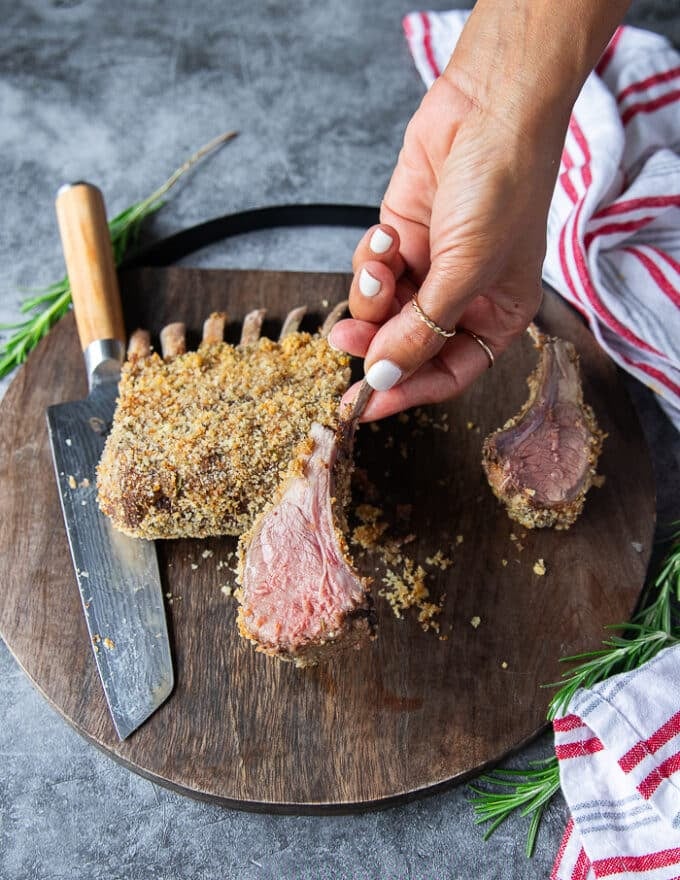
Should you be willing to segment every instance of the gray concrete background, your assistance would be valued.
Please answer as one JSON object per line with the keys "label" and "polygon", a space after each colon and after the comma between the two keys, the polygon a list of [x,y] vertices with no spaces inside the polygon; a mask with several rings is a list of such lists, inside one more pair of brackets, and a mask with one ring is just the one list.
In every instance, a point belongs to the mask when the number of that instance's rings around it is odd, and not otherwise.
{"label": "gray concrete background", "polygon": [[[56,188],[67,179],[91,179],[104,189],[111,214],[149,193],[194,149],[223,130],[238,129],[241,137],[193,173],[146,229],[151,240],[224,213],[272,203],[317,201],[377,204],[393,167],[405,125],[423,92],[401,32],[401,15],[418,6],[399,0],[361,0],[216,2],[65,0],[0,0],[0,322],[17,320],[23,290],[51,282],[64,274],[52,206]],[[473,818],[465,786],[383,812],[344,817],[283,817],[244,814],[186,799],[133,775],[88,745],[43,701],[0,642],[0,880],[95,878],[290,880],[421,880],[547,877],[566,819],[561,798],[548,811],[533,861],[523,854],[526,823],[514,817],[485,844]],[[200,265],[347,270],[358,230],[275,231],[233,240],[193,259]],[[659,473],[659,521],[666,523],[680,516],[680,442],[648,392],[630,381]],[[628,20],[665,34],[680,46],[680,13],[676,0],[637,0]],[[516,766],[551,752],[548,735],[513,759]],[[446,9],[463,3],[430,2],[427,8]]]}

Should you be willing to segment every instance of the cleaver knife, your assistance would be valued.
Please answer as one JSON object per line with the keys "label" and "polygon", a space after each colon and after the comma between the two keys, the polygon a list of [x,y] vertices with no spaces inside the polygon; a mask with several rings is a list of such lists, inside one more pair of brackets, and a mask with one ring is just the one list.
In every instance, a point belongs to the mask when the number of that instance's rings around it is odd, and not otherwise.
{"label": "cleaver knife", "polygon": [[131,538],[115,530],[99,509],[96,494],[96,468],[112,423],[125,347],[125,332],[113,254],[102,193],[94,186],[80,182],[61,187],[56,200],[56,210],[80,342],[83,350],[90,394],[84,400],[50,406],[47,411],[48,431],[70,549],[94,655],[116,732],[122,741],[131,734],[166,700],[173,688],[174,676],[155,543]]}

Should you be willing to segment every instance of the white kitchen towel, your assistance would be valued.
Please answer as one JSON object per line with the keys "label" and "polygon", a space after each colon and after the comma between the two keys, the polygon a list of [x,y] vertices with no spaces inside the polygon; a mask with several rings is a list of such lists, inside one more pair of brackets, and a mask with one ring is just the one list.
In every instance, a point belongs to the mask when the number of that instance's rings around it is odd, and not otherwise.
{"label": "white kitchen towel", "polygon": [[[680,54],[661,36],[627,26],[619,28],[578,98],[570,122],[557,183],[548,218],[547,254],[543,269],[544,279],[583,315],[599,343],[619,365],[654,390],[673,423],[680,431]],[[404,29],[416,66],[428,87],[445,67],[469,13],[453,11],[444,13],[414,12],[403,18]]]}
{"label": "white kitchen towel", "polygon": [[568,714],[554,721],[555,749],[559,761],[561,786],[571,814],[550,880],[589,880],[593,878],[668,880],[680,878],[680,644],[662,651],[639,669],[613,677],[591,689],[578,691],[570,703]]}

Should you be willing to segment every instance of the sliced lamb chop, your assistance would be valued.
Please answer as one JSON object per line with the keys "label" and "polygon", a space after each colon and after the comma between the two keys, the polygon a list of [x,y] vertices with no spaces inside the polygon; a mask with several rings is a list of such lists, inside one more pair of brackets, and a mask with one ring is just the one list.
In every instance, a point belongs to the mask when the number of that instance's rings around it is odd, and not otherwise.
{"label": "sliced lamb chop", "polygon": [[596,466],[605,436],[598,426],[592,409],[584,403],[577,354],[572,344],[559,338],[547,337],[532,326],[531,332],[539,353],[539,364],[528,379],[530,396],[520,412],[497,431],[487,437],[483,446],[483,465],[492,490],[506,506],[509,516],[528,528],[552,526],[564,530],[576,521],[583,508],[586,493],[596,479]]}
{"label": "sliced lamb chop", "polygon": [[342,415],[337,433],[317,423],[312,425],[309,439],[272,503],[256,520],[252,528],[241,539],[239,550],[239,589],[236,594],[240,604],[238,623],[240,633],[255,644],[258,651],[292,662],[301,667],[314,665],[343,649],[360,646],[374,636],[375,622],[369,591],[370,579],[361,577],[353,567],[344,535],[347,531],[344,510],[349,494],[353,440],[357,421],[371,394],[370,388],[365,382],[350,412]]}

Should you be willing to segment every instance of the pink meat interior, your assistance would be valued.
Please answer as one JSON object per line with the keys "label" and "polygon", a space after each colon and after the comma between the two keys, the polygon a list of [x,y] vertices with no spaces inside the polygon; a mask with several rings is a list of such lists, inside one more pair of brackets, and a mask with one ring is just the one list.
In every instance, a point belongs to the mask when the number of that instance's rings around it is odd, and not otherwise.
{"label": "pink meat interior", "polygon": [[497,436],[496,446],[499,457],[505,461],[504,483],[532,487],[536,490],[535,502],[545,504],[552,504],[571,500],[582,490],[583,480],[588,473],[590,448],[588,442],[589,433],[582,410],[580,382],[576,363],[570,358],[568,346],[557,343],[545,346],[542,352],[543,370],[533,403],[518,424]]}
{"label": "pink meat interior", "polygon": [[332,473],[337,451],[334,432],[315,423],[311,430],[314,447],[301,475],[290,478],[281,500],[256,524],[245,559],[242,582],[245,625],[261,644],[275,644],[285,648],[293,648],[309,640],[316,641],[332,636],[348,614],[364,601],[364,589],[360,579],[345,559],[334,524],[332,506]]}

